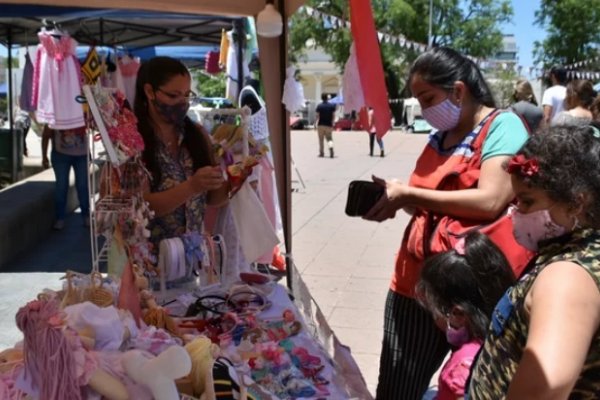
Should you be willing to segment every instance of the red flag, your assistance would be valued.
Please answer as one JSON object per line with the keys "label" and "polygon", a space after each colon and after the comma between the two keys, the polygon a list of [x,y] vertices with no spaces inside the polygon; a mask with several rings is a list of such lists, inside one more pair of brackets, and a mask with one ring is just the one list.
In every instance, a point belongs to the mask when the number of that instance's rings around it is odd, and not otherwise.
{"label": "red flag", "polygon": [[351,28],[356,50],[359,73],[366,104],[373,108],[377,135],[381,138],[391,127],[391,114],[388,102],[388,95],[384,77],[384,73],[379,44],[370,2],[370,0],[350,0]]}

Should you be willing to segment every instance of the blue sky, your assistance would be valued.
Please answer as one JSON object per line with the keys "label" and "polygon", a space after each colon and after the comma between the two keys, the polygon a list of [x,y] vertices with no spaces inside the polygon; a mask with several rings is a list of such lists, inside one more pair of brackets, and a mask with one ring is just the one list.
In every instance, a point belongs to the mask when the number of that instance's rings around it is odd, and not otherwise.
{"label": "blue sky", "polygon": [[545,35],[545,31],[538,26],[534,25],[534,13],[539,7],[540,0],[512,0],[514,14],[512,23],[505,24],[502,29],[505,34],[514,34],[518,48],[518,65],[522,65],[524,74],[528,73],[529,67],[533,66],[533,46],[535,41],[542,41]]}
{"label": "blue sky", "polygon": [[[532,54],[534,40],[543,40],[545,33],[541,28],[533,24],[535,11],[539,6],[539,0],[512,0],[514,15],[512,23],[505,24],[502,28],[503,33],[514,34],[516,39],[519,52],[518,54],[519,60],[518,64],[523,66],[523,73],[527,74],[530,66],[533,66],[533,58]],[[6,56],[6,49],[0,45],[0,56]]]}

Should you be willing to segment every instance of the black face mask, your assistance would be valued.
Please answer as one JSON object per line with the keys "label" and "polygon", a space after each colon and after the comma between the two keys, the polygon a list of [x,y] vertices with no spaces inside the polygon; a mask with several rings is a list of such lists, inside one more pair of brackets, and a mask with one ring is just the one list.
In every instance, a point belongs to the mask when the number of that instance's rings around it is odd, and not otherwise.
{"label": "black face mask", "polygon": [[159,113],[166,121],[175,125],[182,125],[185,118],[189,109],[189,102],[187,101],[182,102],[171,105],[161,102],[156,98],[152,101],[155,107]]}

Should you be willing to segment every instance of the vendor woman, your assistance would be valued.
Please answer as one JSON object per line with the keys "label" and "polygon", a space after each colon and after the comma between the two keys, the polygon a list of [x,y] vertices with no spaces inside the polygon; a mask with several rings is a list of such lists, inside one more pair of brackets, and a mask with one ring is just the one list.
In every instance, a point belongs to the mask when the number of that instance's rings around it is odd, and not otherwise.
{"label": "vendor woman", "polygon": [[187,116],[190,100],[194,95],[191,89],[191,76],[186,67],[179,61],[168,57],[156,57],[146,62],[140,67],[137,78],[134,111],[138,119],[138,129],[142,136],[145,144],[143,160],[152,177],[152,181],[145,188],[144,197],[155,214],[155,218],[150,222],[151,240],[157,250],[160,241],[167,238],[180,237],[187,232],[195,232],[202,233],[205,209],[207,205],[218,206],[226,204],[228,196],[228,188],[221,169],[216,163],[213,155],[211,143],[207,133]]}

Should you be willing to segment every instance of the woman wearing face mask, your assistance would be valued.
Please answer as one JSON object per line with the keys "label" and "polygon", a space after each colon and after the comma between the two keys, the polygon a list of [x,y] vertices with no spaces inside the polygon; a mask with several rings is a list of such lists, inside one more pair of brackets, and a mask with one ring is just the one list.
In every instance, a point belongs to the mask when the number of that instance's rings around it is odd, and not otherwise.
{"label": "woman wearing face mask", "polygon": [[202,226],[206,204],[221,205],[227,201],[227,187],[221,170],[214,160],[210,139],[201,127],[197,125],[186,115],[189,108],[189,101],[193,93],[191,89],[191,78],[188,70],[180,61],[167,57],[156,57],[143,64],[138,71],[134,111],[138,119],[138,129],[144,139],[145,147],[143,154],[143,160],[152,177],[144,195],[156,217],[150,222],[151,240],[156,248],[161,239],[179,237],[188,232],[203,232]]}
{"label": "woman wearing face mask", "polygon": [[596,399],[600,393],[600,229],[600,130],[594,127],[558,126],[543,130],[540,135],[532,136],[518,154],[507,163],[518,202],[513,214],[514,234],[518,241],[538,253],[519,282],[506,293],[496,306],[483,348],[473,367],[469,391],[470,399]]}
{"label": "woman wearing face mask", "polygon": [[518,151],[527,138],[527,131],[519,117],[510,112],[497,113],[491,92],[478,67],[470,60],[449,48],[435,48],[421,55],[414,63],[410,71],[409,82],[413,94],[421,104],[423,117],[438,131],[431,135],[428,144],[419,158],[408,183],[372,177],[385,188],[387,193],[364,217],[378,222],[393,218],[398,210],[405,209],[413,214],[403,238],[385,308],[384,330],[377,399],[404,400],[420,399],[426,390],[432,376],[439,367],[449,349],[444,332],[437,328],[428,314],[414,298],[414,291],[423,262],[427,254],[428,237],[435,229],[432,220],[445,215],[487,223],[496,219],[514,197],[509,176],[502,168],[502,164]]}

